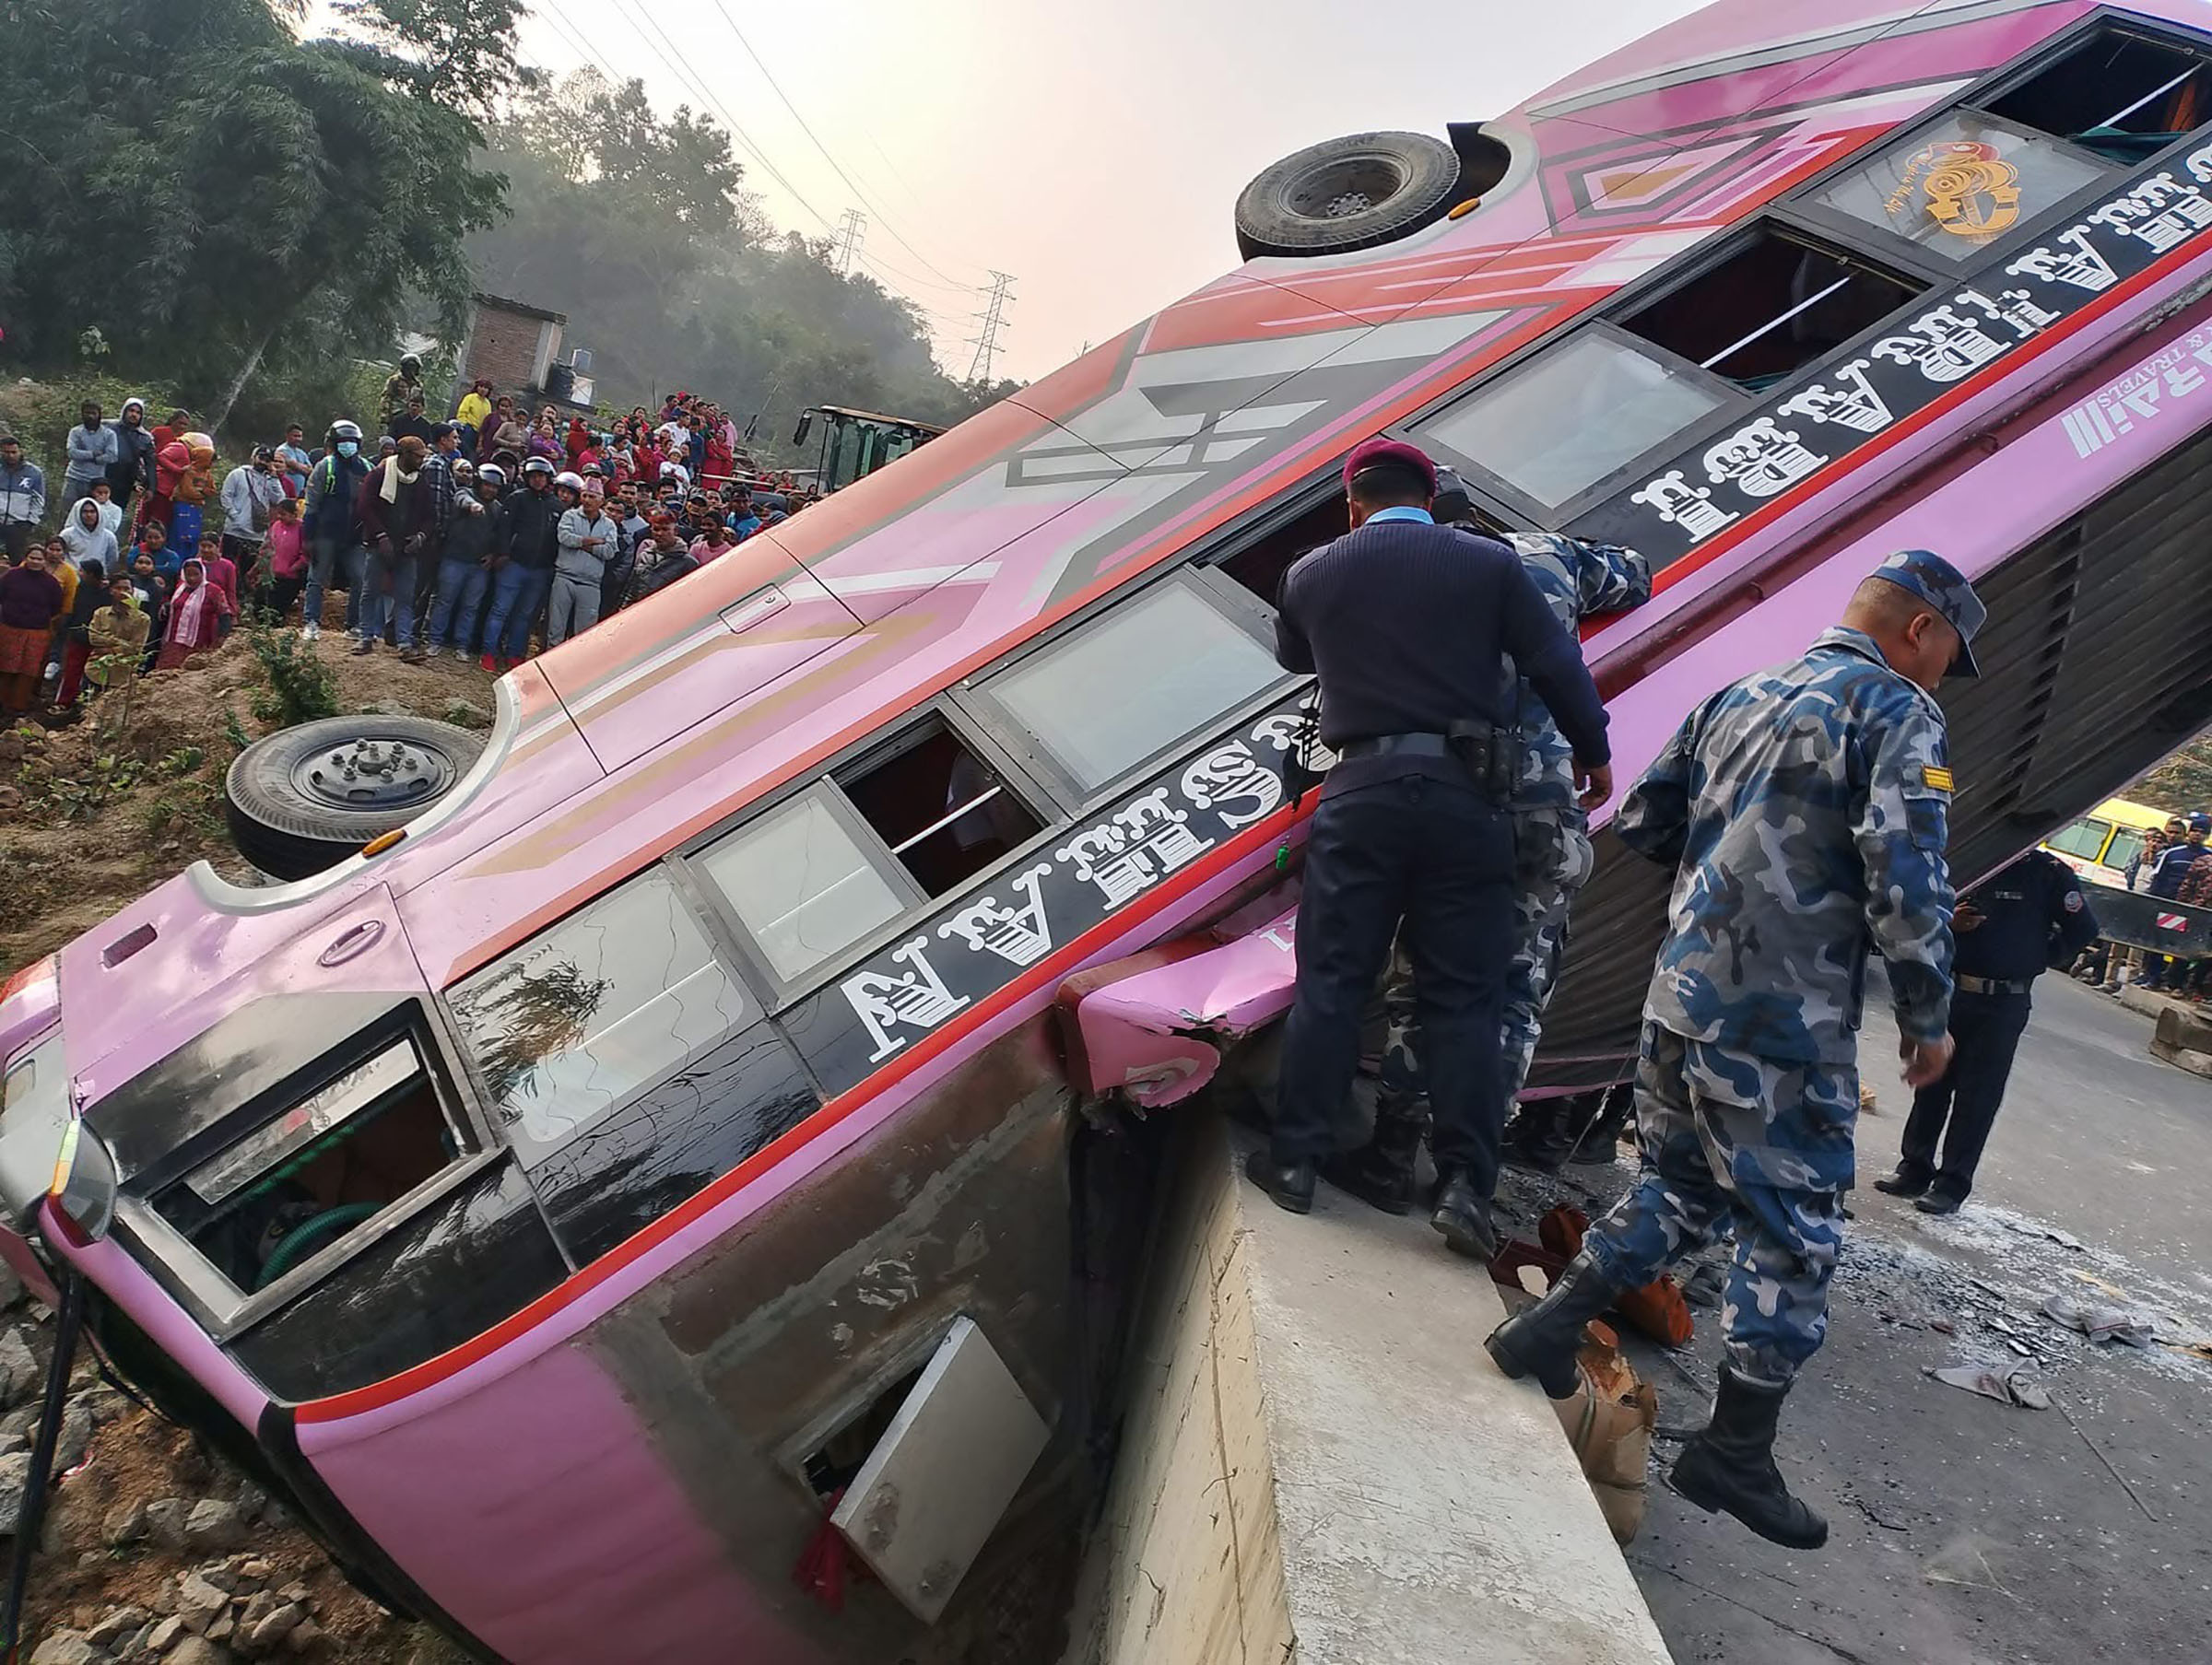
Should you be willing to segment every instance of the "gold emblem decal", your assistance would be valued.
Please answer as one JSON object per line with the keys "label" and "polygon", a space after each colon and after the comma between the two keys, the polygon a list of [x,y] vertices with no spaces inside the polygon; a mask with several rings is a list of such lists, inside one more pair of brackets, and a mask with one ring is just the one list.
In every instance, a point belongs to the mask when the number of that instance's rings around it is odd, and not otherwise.
{"label": "gold emblem decal", "polygon": [[1924,784],[1930,788],[1947,792],[1954,791],[1953,774],[1947,768],[1925,767],[1923,771]]}
{"label": "gold emblem decal", "polygon": [[1945,232],[1971,241],[1987,241],[2017,224],[2021,213],[2018,169],[2001,158],[1994,146],[1976,141],[1947,141],[1926,147],[1909,159],[1886,205],[1894,216],[1904,211],[1916,181],[1926,199],[1926,211]]}

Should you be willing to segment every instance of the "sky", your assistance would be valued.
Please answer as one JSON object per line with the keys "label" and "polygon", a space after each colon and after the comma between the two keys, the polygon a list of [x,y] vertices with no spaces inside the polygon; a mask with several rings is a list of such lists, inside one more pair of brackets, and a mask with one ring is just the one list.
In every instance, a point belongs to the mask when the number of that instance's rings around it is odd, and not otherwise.
{"label": "sky", "polygon": [[680,6],[638,0],[533,0],[521,34],[525,60],[558,76],[589,62],[612,79],[640,78],[664,112],[682,102],[737,126],[747,181],[777,226],[826,236],[850,207],[867,214],[862,264],[929,312],[940,363],[964,376],[991,272],[1015,279],[994,373],[1033,380],[1239,264],[1230,216],[1240,189],[1270,162],[1324,137],[1388,127],[1442,135],[1446,122],[1495,117],[1571,71],[1698,6],[1698,0],[1402,0],[1376,10],[1302,0],[1120,0],[1079,6],[1064,0],[693,0]]}

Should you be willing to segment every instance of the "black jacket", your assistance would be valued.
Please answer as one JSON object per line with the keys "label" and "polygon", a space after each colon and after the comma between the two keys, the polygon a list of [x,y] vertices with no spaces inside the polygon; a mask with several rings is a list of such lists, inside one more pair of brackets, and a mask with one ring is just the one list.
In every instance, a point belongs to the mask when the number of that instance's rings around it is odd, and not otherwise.
{"label": "black jacket", "polygon": [[[1507,657],[1547,703],[1578,759],[1591,767],[1610,761],[1605,710],[1575,639],[1560,624],[1512,549],[1487,537],[1419,521],[1373,521],[1300,558],[1286,575],[1277,619],[1277,659],[1288,670],[1318,672],[1322,691],[1321,737],[1334,748],[1350,740],[1408,733],[1445,734],[1454,722],[1480,719],[1503,731],[1513,721],[1515,698]],[[1448,772],[1457,765],[1392,756],[1340,766],[1331,773],[1332,790],[1399,774]]]}
{"label": "black jacket", "polygon": [[506,510],[502,501],[481,506],[481,512],[469,513],[457,501],[441,552],[441,560],[479,561],[496,550],[504,550],[506,534]]}
{"label": "black jacket", "polygon": [[505,516],[503,552],[525,569],[551,572],[556,563],[558,525],[564,508],[557,493],[549,489],[540,495],[525,486],[509,494],[501,505]]}

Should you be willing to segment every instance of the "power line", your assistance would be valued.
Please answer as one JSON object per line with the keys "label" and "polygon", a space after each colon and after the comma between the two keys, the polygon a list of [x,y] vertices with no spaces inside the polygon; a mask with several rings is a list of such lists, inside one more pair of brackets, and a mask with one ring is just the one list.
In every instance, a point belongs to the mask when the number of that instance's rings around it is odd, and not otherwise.
{"label": "power line", "polygon": [[[840,230],[771,161],[767,154],[716,96],[686,64],[674,42],[642,6],[634,12],[625,0],[614,0],[614,8],[653,57],[724,123],[732,136],[788,195],[834,236]],[[880,262],[860,253],[856,241],[850,259],[876,276]],[[547,0],[540,10],[550,21],[559,18],[558,0]],[[563,39],[576,45],[571,24],[559,18]],[[968,296],[979,293],[975,286],[950,285],[951,291]],[[879,276],[877,279],[895,294],[900,294],[897,285]],[[908,281],[931,288],[940,287],[910,277]],[[900,295],[920,311],[929,312],[909,297]],[[595,61],[600,54],[586,53],[587,60]]]}
{"label": "power line", "polygon": [[994,280],[988,298],[986,311],[977,315],[981,325],[977,335],[971,339],[976,349],[966,379],[971,384],[988,380],[994,358],[999,349],[997,337],[1006,324],[1005,311],[1011,302],[1011,287],[1014,281],[1010,275],[994,270],[991,275]]}
{"label": "power line", "polygon": [[961,284],[934,264],[900,232],[878,203],[875,203],[816,133],[742,31],[723,0],[713,0],[713,5],[747,56],[753,61],[771,88],[818,152],[863,204],[871,208],[885,229],[925,268],[946,283],[973,290],[977,286]]}

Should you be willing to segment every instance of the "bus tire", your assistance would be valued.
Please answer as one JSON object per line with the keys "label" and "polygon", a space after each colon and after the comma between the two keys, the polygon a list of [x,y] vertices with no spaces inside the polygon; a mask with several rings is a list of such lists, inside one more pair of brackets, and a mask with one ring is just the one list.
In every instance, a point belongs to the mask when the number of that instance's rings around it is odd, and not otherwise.
{"label": "bus tire", "polygon": [[225,780],[226,815],[233,842],[243,858],[264,873],[285,881],[310,877],[354,853],[374,838],[406,825],[451,793],[482,749],[482,736],[453,725],[413,716],[368,713],[307,722],[279,731],[244,748],[233,762]]}
{"label": "bus tire", "polygon": [[1304,148],[1262,170],[1241,193],[1233,213],[1239,249],[1246,260],[1265,256],[1301,258],[1360,250],[1402,238],[1441,218],[1456,201],[1464,161],[1451,145],[1430,135],[1408,132],[1373,132],[1333,139]]}

